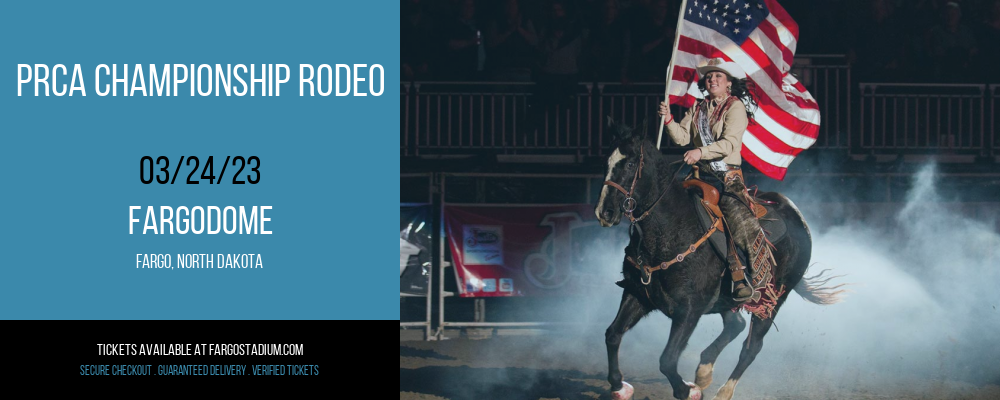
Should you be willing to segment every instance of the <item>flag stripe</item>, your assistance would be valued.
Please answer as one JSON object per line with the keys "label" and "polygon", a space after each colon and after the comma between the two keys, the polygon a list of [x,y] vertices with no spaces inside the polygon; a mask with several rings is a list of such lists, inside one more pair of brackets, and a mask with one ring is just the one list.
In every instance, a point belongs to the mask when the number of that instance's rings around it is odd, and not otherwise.
{"label": "flag stripe", "polygon": [[[782,73],[775,67],[757,45],[751,41],[746,41],[742,46],[748,56],[752,59],[759,65],[763,64],[767,66],[763,68],[765,77],[758,77],[762,74],[755,74],[751,75],[754,79],[755,83],[766,83],[762,86],[772,98],[781,97],[796,104],[800,109],[805,110],[809,109],[818,110],[818,106],[815,101],[802,98],[782,89],[784,80],[781,77]],[[818,111],[813,114],[818,118]],[[765,81],[765,79],[770,79],[770,81]],[[777,76],[777,80],[774,80]]]}
{"label": "flag stripe", "polygon": [[805,147],[796,147],[789,144],[778,138],[769,131],[768,131],[766,127],[758,121],[757,125],[752,123],[748,125],[747,130],[759,140],[773,152],[795,156],[799,154]]}
{"label": "flag stripe", "polygon": [[678,52],[683,52],[702,57],[693,59],[689,58],[677,60],[684,62],[697,62],[694,64],[687,64],[675,63],[678,65],[686,65],[695,68],[708,59],[716,57],[720,57],[727,61],[733,61],[723,52],[714,46],[696,37],[681,36],[678,42]]}
{"label": "flag stripe", "polygon": [[[697,71],[696,69],[681,65],[674,65],[672,80],[683,84],[676,87],[686,87],[688,82],[694,83],[698,78]],[[697,56],[686,53],[678,52],[678,56],[682,58],[682,54],[693,58],[697,58]],[[671,94],[687,92],[686,90],[680,91],[675,91]]]}
{"label": "flag stripe", "polygon": [[768,177],[779,180],[783,179],[787,171],[786,167],[777,167],[762,160],[746,147],[744,147],[741,152],[742,158],[755,167]]}
{"label": "flag stripe", "polygon": [[783,124],[774,119],[787,116],[780,110],[771,110],[761,107],[761,112],[754,113],[755,119],[759,124],[763,126],[776,137],[789,145],[797,147],[808,147],[815,143],[818,132],[818,125],[803,124],[803,127],[808,127],[808,130],[799,130],[789,129]]}
{"label": "flag stripe", "polygon": [[763,96],[758,96],[758,106],[760,110],[766,113],[777,123],[786,129],[797,132],[810,138],[816,138],[819,130],[819,125],[809,122],[803,121],[790,114],[784,109],[771,102],[769,97]]}
{"label": "flag stripe", "polygon": [[694,96],[689,95],[681,96],[670,95],[670,104],[674,104],[679,105],[682,107],[689,107],[687,108],[693,107],[697,100]]}
{"label": "flag stripe", "polygon": [[764,21],[774,27],[781,45],[787,48],[794,54],[797,46],[797,36],[795,36],[779,21],[772,15],[769,15]]}
{"label": "flag stripe", "polygon": [[[750,38],[754,40],[761,48],[768,49],[772,49],[781,53],[781,59],[784,63],[779,66],[781,71],[785,71],[789,70],[794,61],[794,54],[789,48],[782,44],[776,29],[769,21],[766,20],[758,26],[758,30],[751,34]],[[770,59],[778,59],[776,57],[769,55]]]}
{"label": "flag stripe", "polygon": [[[765,77],[769,79],[770,83],[780,88],[781,86],[783,73],[772,63],[770,59],[757,44],[750,40],[746,40],[740,47],[744,54],[751,59],[753,63],[757,65],[759,69]],[[758,80],[762,80],[759,73],[753,75]]]}
{"label": "flag stripe", "polygon": [[808,94],[807,88],[798,81],[797,78],[790,74],[786,74],[784,78],[788,83],[800,93],[803,97],[807,97],[812,100],[815,101],[809,93]]}
{"label": "flag stripe", "polygon": [[760,159],[774,166],[779,167],[786,168],[794,158],[794,156],[775,152],[768,148],[754,136],[750,135],[745,135],[743,142],[743,146],[751,151]]}
{"label": "flag stripe", "polygon": [[[773,17],[786,28],[794,38],[799,38],[799,33],[798,26],[787,12],[778,4],[776,0],[765,0],[766,7],[769,9],[770,13],[769,17]],[[782,43],[790,47],[794,50],[794,46],[791,46],[787,43]]]}

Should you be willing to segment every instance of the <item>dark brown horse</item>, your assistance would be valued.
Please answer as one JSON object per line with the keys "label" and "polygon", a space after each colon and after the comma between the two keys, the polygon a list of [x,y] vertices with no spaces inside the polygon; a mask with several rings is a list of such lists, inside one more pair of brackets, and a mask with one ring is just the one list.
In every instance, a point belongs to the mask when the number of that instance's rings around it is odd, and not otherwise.
{"label": "dark brown horse", "polygon": [[[696,216],[696,205],[682,185],[682,178],[676,172],[681,165],[677,163],[669,164],[650,141],[632,133],[628,127],[619,126],[615,149],[608,161],[607,180],[621,186],[621,190],[608,185],[603,188],[595,213],[603,226],[611,226],[620,222],[626,210],[631,210],[631,218],[640,219],[630,231],[630,242],[625,251],[626,258],[623,262],[623,294],[618,314],[606,332],[606,340],[612,398],[631,398],[632,387],[623,381],[618,362],[618,352],[622,336],[648,313],[658,309],[672,319],[668,342],[660,358],[660,370],[672,385],[674,398],[683,399],[701,399],[701,392],[711,384],[714,363],[722,350],[745,328],[746,322],[736,309],[740,306],[732,300],[731,286],[723,274],[727,269],[726,262],[705,244],[664,270],[653,272],[645,285],[641,273],[627,257],[641,257],[644,263],[654,265],[676,259],[707,232]],[[803,279],[811,257],[811,235],[802,215],[790,200],[780,193],[758,193],[757,199],[775,203],[775,214],[768,217],[783,219],[787,228],[785,236],[774,242],[777,266],[773,273],[776,279],[775,287],[792,288],[808,301],[819,304],[830,304],[838,301],[836,288],[820,288],[818,277]],[[720,313],[724,324],[723,332],[702,353],[694,384],[685,382],[677,372],[678,360],[702,314]],[[789,289],[779,296],[771,318],[762,319],[752,314],[747,346],[743,346],[737,366],[716,396],[717,400],[731,400],[738,381],[760,350],[775,315],[789,294]],[[623,191],[631,192],[629,201]]]}

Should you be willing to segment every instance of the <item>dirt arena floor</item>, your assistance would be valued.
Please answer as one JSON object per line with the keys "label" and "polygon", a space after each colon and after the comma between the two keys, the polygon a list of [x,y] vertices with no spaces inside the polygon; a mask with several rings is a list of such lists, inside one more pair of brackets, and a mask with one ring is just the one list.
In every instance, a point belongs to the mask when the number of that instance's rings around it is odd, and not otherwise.
{"label": "dirt arena floor", "polygon": [[[527,335],[511,331],[514,335],[475,339],[461,337],[440,341],[400,341],[400,399],[608,399],[607,367],[602,332],[582,333],[555,332]],[[824,360],[790,359],[787,353],[773,350],[782,343],[766,343],[763,352],[744,375],[737,388],[735,399],[913,399],[1000,399],[1000,387],[995,384],[967,382],[958,377],[913,372],[907,373],[905,368],[895,371],[873,371],[868,360],[838,360],[832,363]],[[646,345],[657,332],[646,332],[645,336],[631,341],[628,334],[624,339],[620,355],[624,379],[635,386],[635,399],[672,399],[672,390],[658,370],[658,358],[665,342],[665,333],[660,345]],[[736,341],[726,349],[716,366],[714,381],[706,392],[705,399],[711,399],[726,380],[736,362],[741,342]],[[693,340],[681,359],[680,373],[687,380],[693,380],[698,354],[703,346],[695,346]]]}
{"label": "dirt arena floor", "polygon": [[[850,290],[837,305],[822,306],[810,303],[793,293],[783,305],[764,341],[762,350],[740,380],[733,398],[806,400],[833,399],[1000,399],[1000,290],[996,290],[1000,277],[1000,239],[993,220],[983,223],[915,206],[921,218],[904,225],[906,235],[874,232],[866,225],[847,225],[814,231],[811,273],[830,268]],[[604,284],[583,295],[566,299],[546,314],[527,315],[540,309],[541,300],[510,299],[522,321],[565,321],[563,328],[533,331],[521,329],[489,330],[487,335],[453,332],[448,340],[424,342],[416,330],[400,331],[400,399],[609,399],[604,332],[617,313],[622,290],[613,284],[619,271],[611,271]],[[663,313],[653,312],[623,336],[619,359],[625,380],[635,386],[635,399],[672,399],[672,389],[659,370],[658,360],[665,346],[671,322]],[[679,361],[679,372],[685,380],[693,381],[700,353],[723,330],[719,315],[706,315],[700,321]],[[711,400],[736,366],[747,328],[722,352],[715,365],[714,381],[704,393]],[[504,321],[498,300],[491,303],[486,321]],[[470,305],[455,299],[448,310],[471,309]],[[918,198],[936,198],[934,192],[916,192]],[[605,261],[606,265],[621,264],[620,257]],[[447,315],[449,321],[470,321],[453,315]]]}

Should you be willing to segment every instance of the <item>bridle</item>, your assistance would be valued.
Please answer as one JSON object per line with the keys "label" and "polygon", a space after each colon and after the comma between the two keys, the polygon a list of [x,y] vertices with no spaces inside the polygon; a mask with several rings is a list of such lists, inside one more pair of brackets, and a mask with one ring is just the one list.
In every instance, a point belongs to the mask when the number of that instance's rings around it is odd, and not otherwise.
{"label": "bridle", "polygon": [[638,203],[634,195],[635,187],[638,180],[642,175],[642,171],[644,167],[644,144],[640,148],[640,158],[638,167],[635,173],[629,190],[627,191],[620,185],[611,181],[604,181],[604,185],[613,187],[626,196],[622,204],[622,208],[625,215],[630,221],[633,226],[648,216],[655,207],[657,203],[661,200],[666,192],[666,187],[661,193],[654,203],[641,215],[637,218],[634,217],[634,212],[637,207]]}
{"label": "bridle", "polygon": [[692,244],[684,251],[669,261],[665,261],[656,266],[644,265],[641,254],[642,238],[642,230],[637,223],[641,221],[649,215],[665,194],[669,186],[665,187],[658,197],[643,214],[636,219],[633,215],[638,203],[634,195],[636,183],[641,176],[644,165],[644,144],[640,148],[640,158],[638,167],[634,176],[629,190],[627,191],[620,185],[611,181],[604,181],[604,185],[613,187],[626,196],[622,206],[624,213],[630,220],[630,234],[634,228],[638,233],[640,238],[635,259],[630,256],[626,257],[642,274],[640,279],[644,286],[648,286],[651,281],[652,272],[663,270],[676,263],[681,262],[689,255],[693,253],[716,231],[722,229],[722,221],[721,214],[716,217],[711,227],[699,240]]}

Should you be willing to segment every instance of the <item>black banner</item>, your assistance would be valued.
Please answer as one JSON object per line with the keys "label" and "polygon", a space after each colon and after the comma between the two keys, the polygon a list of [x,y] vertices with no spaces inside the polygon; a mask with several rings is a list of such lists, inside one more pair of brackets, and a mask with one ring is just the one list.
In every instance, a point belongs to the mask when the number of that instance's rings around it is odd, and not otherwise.
{"label": "black banner", "polygon": [[255,385],[290,384],[297,388],[328,385],[344,355],[334,350],[351,342],[348,337],[357,327],[357,321],[55,321],[4,321],[8,350],[5,355],[4,376],[7,382],[49,381],[97,388],[104,387],[111,389],[129,383],[154,384],[148,387],[170,388],[172,384],[189,384],[196,381],[212,384],[236,382]]}

